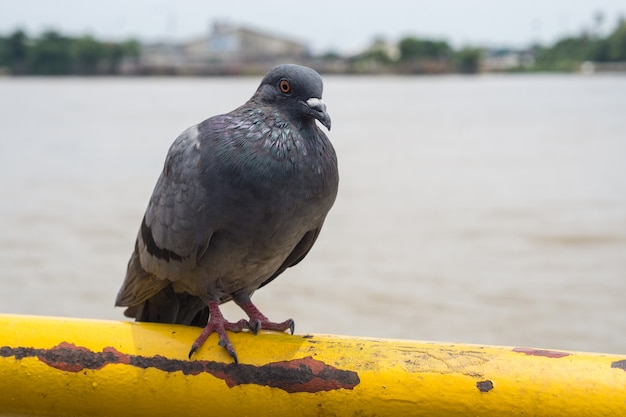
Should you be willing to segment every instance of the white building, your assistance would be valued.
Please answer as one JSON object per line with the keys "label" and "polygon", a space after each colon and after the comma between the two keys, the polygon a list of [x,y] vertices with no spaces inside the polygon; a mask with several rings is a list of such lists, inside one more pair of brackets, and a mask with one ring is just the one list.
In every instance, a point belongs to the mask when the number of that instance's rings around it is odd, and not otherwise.
{"label": "white building", "polygon": [[217,22],[213,26],[209,36],[178,44],[168,44],[162,43],[143,46],[140,61],[140,66],[144,72],[169,73],[217,73],[227,71],[235,71],[245,65],[249,72],[256,65],[268,66],[274,63],[287,62],[302,62],[310,57],[309,50],[304,43],[281,36],[267,33],[246,27]]}

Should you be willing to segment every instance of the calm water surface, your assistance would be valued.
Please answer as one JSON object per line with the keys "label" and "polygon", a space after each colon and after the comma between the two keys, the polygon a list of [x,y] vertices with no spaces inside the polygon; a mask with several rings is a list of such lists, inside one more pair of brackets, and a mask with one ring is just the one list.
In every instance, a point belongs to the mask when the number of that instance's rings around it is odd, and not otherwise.
{"label": "calm water surface", "polygon": [[[319,240],[307,259],[255,295],[256,302],[271,319],[295,318],[297,333],[311,332],[626,353],[626,86],[626,77],[538,76],[487,76],[473,78],[325,77],[325,99],[334,122],[330,135],[340,159],[340,193]],[[0,312],[114,319],[122,319],[122,310],[113,307],[139,223],[171,142],[183,129],[209,116],[231,110],[251,96],[260,79],[94,79],[0,78]],[[237,320],[244,314],[231,305],[223,308],[228,319]]]}

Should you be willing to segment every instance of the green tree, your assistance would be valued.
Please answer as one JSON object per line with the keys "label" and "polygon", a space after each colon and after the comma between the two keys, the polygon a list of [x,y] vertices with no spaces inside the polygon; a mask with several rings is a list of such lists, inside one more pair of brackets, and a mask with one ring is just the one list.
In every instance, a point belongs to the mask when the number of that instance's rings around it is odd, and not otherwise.
{"label": "green tree", "polygon": [[99,64],[103,62],[106,57],[104,45],[95,40],[90,36],[84,36],[73,41],[73,54],[72,58],[73,64],[73,71],[78,73],[91,75],[97,73],[99,69]]}
{"label": "green tree", "polygon": [[8,67],[9,61],[8,57],[7,44],[7,40],[4,36],[0,36],[0,68],[4,67]]}
{"label": "green tree", "polygon": [[593,41],[590,46],[586,59],[587,60],[598,62],[604,62],[609,60],[609,45],[606,39],[597,38],[599,39]]}
{"label": "green tree", "polygon": [[36,41],[31,49],[30,58],[31,73],[43,75],[56,75],[69,74],[72,66],[71,40],[61,35],[54,31],[47,31]]}
{"label": "green tree", "polygon": [[118,67],[124,58],[137,59],[140,54],[140,44],[135,40],[128,40],[121,43],[107,45],[106,54],[108,64],[109,72],[113,73],[117,72]]}
{"label": "green tree", "polygon": [[29,39],[22,30],[18,30],[6,37],[0,35],[0,67],[8,68],[12,74],[18,75],[25,74],[51,75],[74,74],[109,74],[116,73],[119,66],[124,58],[138,58],[140,53],[140,44],[133,39],[122,42],[114,43],[104,43],[90,36],[85,36],[74,38],[64,36],[57,32],[52,30],[46,32],[36,39]]}
{"label": "green tree", "polygon": [[609,36],[607,40],[607,52],[608,60],[613,61],[626,61],[626,19],[621,19],[617,27]]}
{"label": "green tree", "polygon": [[457,70],[463,73],[469,74],[478,72],[482,50],[477,48],[465,47],[459,51],[454,54],[454,59]]}
{"label": "green tree", "polygon": [[320,56],[325,60],[334,61],[332,60],[337,60],[341,59],[341,54],[333,50],[330,50],[326,52]]}
{"label": "green tree", "polygon": [[101,43],[100,58],[98,68],[100,73],[113,74],[117,73],[120,65],[125,58],[132,59],[138,59],[140,52],[140,46],[138,42],[134,40],[128,40],[120,43]]}
{"label": "green tree", "polygon": [[440,60],[449,57],[452,51],[451,47],[444,41],[422,40],[412,37],[405,37],[397,44],[400,52],[400,58],[402,61],[415,60]]}
{"label": "green tree", "polygon": [[5,41],[5,51],[4,53],[7,64],[13,74],[22,74],[27,72],[28,44],[27,46],[28,39],[26,33],[21,30],[17,30],[7,37]]}
{"label": "green tree", "polygon": [[577,70],[582,62],[590,60],[593,55],[594,46],[594,42],[585,35],[580,37],[569,37],[561,40],[551,47],[543,50],[538,54],[536,65],[538,69],[547,70],[568,71]]}

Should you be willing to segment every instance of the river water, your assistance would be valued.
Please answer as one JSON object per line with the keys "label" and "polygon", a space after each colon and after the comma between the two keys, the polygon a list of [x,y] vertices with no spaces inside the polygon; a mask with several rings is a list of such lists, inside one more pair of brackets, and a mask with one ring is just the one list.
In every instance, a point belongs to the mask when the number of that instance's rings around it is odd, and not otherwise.
{"label": "river water", "polygon": [[[308,332],[623,353],[626,348],[626,76],[526,75],[522,76],[436,77],[325,77],[325,100],[334,123],[330,135],[339,156],[341,181],[338,198],[318,242],[306,260],[254,295],[258,306],[272,319],[294,318],[298,334]],[[0,312],[123,320],[122,309],[112,307],[140,221],[169,146],[180,131],[209,116],[234,109],[252,95],[259,78],[0,78]],[[225,316],[234,321],[244,316],[235,306],[225,305]]]}

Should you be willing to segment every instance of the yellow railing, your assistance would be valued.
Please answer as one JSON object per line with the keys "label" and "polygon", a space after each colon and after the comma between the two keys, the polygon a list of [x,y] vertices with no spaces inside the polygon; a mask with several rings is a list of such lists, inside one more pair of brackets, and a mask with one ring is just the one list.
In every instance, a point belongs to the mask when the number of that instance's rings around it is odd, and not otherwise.
{"label": "yellow railing", "polygon": [[626,356],[523,348],[483,346],[320,335],[292,335],[268,332],[231,334],[230,338],[237,350],[240,364],[234,364],[212,335],[191,360],[187,359],[188,351],[201,329],[184,326],[29,316],[0,315],[0,415],[115,416],[324,416],[564,416],[626,416]]}

